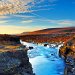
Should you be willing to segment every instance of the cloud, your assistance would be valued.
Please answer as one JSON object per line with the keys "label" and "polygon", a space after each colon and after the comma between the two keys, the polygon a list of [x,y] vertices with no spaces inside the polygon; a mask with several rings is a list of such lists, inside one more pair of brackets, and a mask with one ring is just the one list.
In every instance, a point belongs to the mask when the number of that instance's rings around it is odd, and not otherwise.
{"label": "cloud", "polygon": [[57,22],[58,25],[62,25],[69,26],[74,26],[75,25],[75,21],[73,20],[61,20]]}
{"label": "cloud", "polygon": [[63,25],[72,25],[74,22],[75,21],[65,20],[63,21],[58,22],[58,24]]}
{"label": "cloud", "polygon": [[46,20],[45,21],[56,24],[61,25],[74,25],[75,24],[75,20],[48,20],[50,19]]}
{"label": "cloud", "polygon": [[0,24],[7,23],[9,21],[2,21],[4,20],[0,21]]}
{"label": "cloud", "polygon": [[22,23],[32,23],[34,21],[32,20],[26,20],[24,21],[20,22]]}
{"label": "cloud", "polygon": [[69,26],[74,26],[75,24],[75,20],[56,20],[48,19],[44,17],[42,17],[38,15],[36,16],[38,16],[42,18],[43,19],[34,19],[37,20],[40,22],[40,21],[43,22],[50,24],[49,23],[51,24],[49,25],[57,25],[57,27],[61,27],[64,26],[62,27]]}
{"label": "cloud", "polygon": [[26,10],[30,7],[26,6],[24,5],[26,5],[30,2],[32,1],[30,0],[0,0],[0,15],[11,14],[21,12],[25,11],[23,12],[28,12],[28,10]]}
{"label": "cloud", "polygon": [[69,26],[67,27],[75,26],[75,20],[51,20],[49,21],[48,19],[48,23],[49,22],[52,24],[56,25],[58,27],[66,27]]}
{"label": "cloud", "polygon": [[12,15],[12,16],[20,18],[34,18],[36,16],[30,16],[24,15],[20,15],[16,14],[18,15]]}
{"label": "cloud", "polygon": [[[0,15],[13,14],[15,13],[33,12],[35,10],[39,9],[39,8],[32,10],[33,7],[35,7],[37,5],[41,7],[42,6],[41,3],[46,2],[45,0],[0,0]],[[56,0],[49,0],[49,1],[47,1],[49,3],[49,5],[51,5],[51,3],[55,2]],[[40,6],[41,5],[41,6]],[[43,6],[44,6],[44,5]],[[46,6],[45,6],[46,7]],[[41,9],[42,9],[42,8]]]}
{"label": "cloud", "polygon": [[4,19],[9,18],[8,16],[0,16],[0,19]]}

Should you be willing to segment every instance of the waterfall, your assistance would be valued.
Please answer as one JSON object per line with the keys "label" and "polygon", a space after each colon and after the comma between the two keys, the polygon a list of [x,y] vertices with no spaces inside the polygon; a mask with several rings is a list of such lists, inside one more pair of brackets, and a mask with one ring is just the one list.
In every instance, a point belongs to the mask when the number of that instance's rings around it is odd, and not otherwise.
{"label": "waterfall", "polygon": [[64,71],[64,61],[58,57],[59,55],[59,48],[63,45],[59,45],[57,50],[55,47],[48,47],[50,46],[45,47],[42,45],[37,44],[39,45],[37,45],[32,43],[28,43],[21,40],[20,39],[21,44],[25,45],[27,47],[31,46],[35,48],[32,48],[34,49],[28,50],[28,54],[29,60],[32,65],[33,69],[33,72],[37,75],[63,75]]}
{"label": "waterfall", "polygon": [[59,58],[59,51],[61,46],[63,46],[63,44],[59,44],[61,45],[58,45],[57,51],[57,55]]}

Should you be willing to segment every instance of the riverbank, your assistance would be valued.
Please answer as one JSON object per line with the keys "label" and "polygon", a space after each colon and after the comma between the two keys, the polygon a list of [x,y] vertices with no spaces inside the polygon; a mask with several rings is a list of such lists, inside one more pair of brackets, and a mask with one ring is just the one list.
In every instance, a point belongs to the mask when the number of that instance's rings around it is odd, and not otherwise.
{"label": "riverbank", "polygon": [[28,54],[27,56],[27,51],[28,49],[20,43],[20,39],[18,37],[9,35],[4,35],[0,36],[0,75],[34,75],[33,72],[32,66],[30,62],[29,61]]}
{"label": "riverbank", "polygon": [[72,39],[67,42],[64,46],[60,48],[60,56],[64,58],[63,59],[65,60],[66,65],[64,75],[75,75],[75,37],[72,38]]}

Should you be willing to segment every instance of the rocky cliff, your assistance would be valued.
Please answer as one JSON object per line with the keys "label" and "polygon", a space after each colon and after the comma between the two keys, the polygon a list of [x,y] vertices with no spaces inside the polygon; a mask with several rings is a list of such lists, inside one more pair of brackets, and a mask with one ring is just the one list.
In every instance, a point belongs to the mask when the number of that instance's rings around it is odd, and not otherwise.
{"label": "rocky cliff", "polygon": [[64,75],[75,75],[75,37],[72,38],[72,39],[67,42],[64,46],[60,48],[60,56],[62,56],[64,58],[66,65],[64,73]]}
{"label": "rocky cliff", "polygon": [[[27,51],[28,49],[24,46],[20,44],[19,39],[19,38],[15,36],[16,37],[10,36],[12,37],[8,36],[9,37],[5,38],[4,37],[5,36],[1,36],[0,35],[0,40],[1,38],[3,37],[3,39],[5,39],[1,41],[1,40],[0,41],[0,75],[34,75],[32,69],[32,67],[29,61],[29,59],[27,55]],[[3,42],[4,41],[4,43]]]}
{"label": "rocky cliff", "polygon": [[20,51],[10,52],[11,51],[0,53],[0,75],[33,75],[32,67],[30,63],[29,64],[29,59],[27,55],[27,51],[19,50]]}

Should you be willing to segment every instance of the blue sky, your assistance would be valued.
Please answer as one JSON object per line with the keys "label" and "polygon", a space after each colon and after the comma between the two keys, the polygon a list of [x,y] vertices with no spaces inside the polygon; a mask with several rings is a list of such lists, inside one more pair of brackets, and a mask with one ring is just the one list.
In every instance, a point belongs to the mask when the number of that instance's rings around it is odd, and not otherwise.
{"label": "blue sky", "polygon": [[75,26],[75,0],[0,0],[0,34],[12,34],[25,32],[38,30],[48,28],[64,27],[68,27]]}

